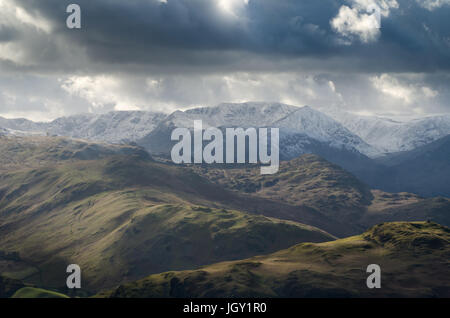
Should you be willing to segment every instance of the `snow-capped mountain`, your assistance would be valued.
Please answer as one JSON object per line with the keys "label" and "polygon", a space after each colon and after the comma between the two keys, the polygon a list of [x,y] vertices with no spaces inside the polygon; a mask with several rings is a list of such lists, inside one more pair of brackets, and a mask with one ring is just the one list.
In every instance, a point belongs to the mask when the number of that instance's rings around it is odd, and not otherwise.
{"label": "snow-capped mountain", "polygon": [[332,148],[343,149],[351,151],[355,150],[367,156],[372,156],[377,154],[377,150],[365,142],[358,136],[350,131],[341,124],[330,117],[307,106],[305,106],[290,114],[284,118],[274,123],[273,126],[280,128],[281,134],[281,143],[283,143],[283,139],[292,135],[303,135],[321,143],[325,143]]}
{"label": "snow-capped mountain", "polygon": [[450,115],[436,116],[432,116],[423,118],[395,120],[387,118],[374,116],[360,116],[343,111],[334,110],[325,110],[326,113],[342,124],[349,130],[360,137],[366,142],[378,150],[378,155],[389,153],[412,150],[435,141],[450,134]]}
{"label": "snow-capped mountain", "polygon": [[395,152],[412,150],[430,143],[450,134],[450,115],[428,117],[409,120],[395,120],[383,117],[355,115],[335,108],[316,110],[309,107],[297,107],[278,103],[250,102],[237,104],[225,103],[212,107],[206,107],[174,112],[170,115],[141,111],[112,112],[105,114],[85,114],[59,118],[49,123],[37,123],[24,119],[5,119],[0,117],[0,128],[4,128],[0,134],[19,135],[31,134],[36,135],[57,135],[90,140],[114,143],[129,142],[137,142],[152,150],[158,151],[169,146],[167,137],[169,130],[175,127],[193,127],[193,120],[202,120],[204,128],[211,127],[279,127],[283,143],[289,136],[289,142],[284,143],[289,158],[295,154],[301,154],[311,144],[320,143],[335,149],[342,149],[360,153],[372,158]]}
{"label": "snow-capped mountain", "polygon": [[203,128],[212,127],[240,127],[244,128],[253,127],[266,127],[271,126],[275,122],[298,110],[298,107],[286,105],[278,103],[272,103],[253,102],[249,103],[225,103],[210,107],[204,107],[192,109],[184,111],[176,111],[163,122],[167,126],[184,127],[188,128],[193,126],[193,120],[202,120]]}
{"label": "snow-capped mountain", "polygon": [[116,143],[135,141],[143,137],[152,131],[156,126],[160,122],[168,116],[166,114],[140,111],[121,111],[119,112],[111,112],[104,114],[84,114],[58,118],[50,123],[36,123],[23,119],[15,119],[11,120],[0,118],[0,127],[8,130],[31,134],[39,134],[44,135],[48,134],[97,141]]}
{"label": "snow-capped mountain", "polygon": [[59,135],[77,138],[115,143],[135,141],[152,131],[160,121],[166,118],[167,114],[139,111],[123,111],[119,112],[110,112],[106,114],[96,115],[81,115],[59,118],[49,124],[47,129],[49,133]]}
{"label": "snow-capped mountain", "polygon": [[[235,127],[245,128],[252,127],[258,128],[263,127],[280,128],[280,149],[286,153],[281,154],[288,158],[295,157],[305,153],[311,153],[320,146],[322,148],[326,147],[345,150],[366,155],[374,155],[376,151],[359,137],[348,130],[339,123],[326,115],[307,106],[303,107],[298,107],[275,103],[245,103],[241,104],[221,104],[214,107],[198,108],[185,111],[178,111],[169,116],[159,124],[157,128],[147,136],[138,142],[152,152],[159,153],[166,153],[171,149],[171,144],[167,142],[173,129],[179,127],[192,129],[194,120],[202,120],[204,129],[211,126],[220,128]],[[297,142],[292,144],[294,135]]]}
{"label": "snow-capped mountain", "polygon": [[334,109],[326,109],[319,111],[306,106],[302,107],[291,106],[278,103],[244,103],[242,104],[222,104],[212,107],[197,108],[184,111],[177,111],[169,115],[149,112],[113,112],[99,115],[89,114],[59,118],[49,123],[36,123],[23,119],[5,119],[0,117],[0,136],[47,135],[56,135],[111,143],[134,142],[141,146],[153,155],[169,155],[173,146],[178,141],[171,141],[171,135],[174,129],[178,127],[193,129],[194,120],[202,120],[204,130],[209,127],[228,128],[238,127],[247,128],[252,127],[259,128],[263,127],[280,129],[280,160],[289,160],[307,153],[313,153],[347,170],[372,187],[388,191],[409,191],[422,195],[449,195],[448,181],[448,149],[450,134],[450,116],[438,116],[415,119],[396,120],[380,117],[360,116]]}
{"label": "snow-capped mountain", "polygon": [[294,106],[290,106],[278,103],[265,103],[253,102],[241,104],[225,103],[210,107],[205,107],[192,109],[184,111],[177,111],[171,114],[156,127],[153,131],[143,138],[136,142],[147,149],[152,153],[169,153],[173,143],[170,142],[170,137],[173,129],[179,127],[193,129],[195,120],[202,120],[203,128],[214,127],[222,128],[233,127],[240,127],[244,128],[255,127],[273,127],[273,123],[295,112],[299,108]]}
{"label": "snow-capped mountain", "polygon": [[21,118],[15,119],[8,119],[1,117],[0,118],[0,127],[6,130],[11,131],[22,131],[26,133],[27,132],[41,132],[45,130],[45,123],[38,123],[25,119]]}

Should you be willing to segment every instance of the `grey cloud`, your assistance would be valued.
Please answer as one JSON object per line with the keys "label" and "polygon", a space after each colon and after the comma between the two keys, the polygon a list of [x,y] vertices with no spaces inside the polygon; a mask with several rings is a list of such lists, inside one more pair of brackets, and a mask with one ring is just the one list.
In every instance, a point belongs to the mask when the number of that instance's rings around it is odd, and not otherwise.
{"label": "grey cloud", "polygon": [[[167,0],[166,4],[158,0],[76,0],[5,0],[11,5],[20,7],[39,22],[27,24],[6,16],[0,27],[0,114],[30,111],[48,113],[48,117],[87,111],[104,111],[126,108],[153,109],[169,111],[174,109],[228,101],[269,100],[321,106],[332,105],[353,109],[362,108],[396,109],[402,112],[408,108],[432,112],[448,111],[450,58],[450,6],[442,6],[437,10],[428,10],[414,0],[397,0],[399,6],[382,18],[382,28],[376,40],[365,43],[351,39],[333,29],[330,23],[343,5],[351,6],[354,0],[249,0],[247,5],[238,6],[233,14],[218,10],[218,0]],[[398,79],[398,84],[407,88],[428,87],[437,94],[427,98],[417,97],[417,102],[402,106],[403,101],[374,87],[373,77],[381,80]],[[70,30],[65,27],[66,6],[73,2],[80,4],[82,11],[82,30]],[[380,77],[386,73],[393,77]],[[8,98],[17,94],[16,100]],[[417,74],[409,77],[401,74]],[[335,85],[332,91],[330,81]]]}
{"label": "grey cloud", "polygon": [[[362,43],[342,46],[342,37],[331,28],[330,21],[336,16],[343,3],[350,6],[351,2],[332,0],[315,1],[309,0],[250,0],[236,17],[228,17],[218,10],[217,1],[205,0],[168,0],[166,4],[156,0],[134,0],[124,1],[102,0],[92,1],[78,0],[83,12],[83,29],[79,31],[69,30],[65,27],[65,6],[72,1],[50,0],[15,0],[18,4],[48,19],[53,27],[52,39],[56,39],[66,44],[51,51],[59,53],[59,59],[54,56],[51,60],[58,61],[63,65],[81,69],[103,68],[132,69],[135,64],[146,70],[163,72],[168,64],[176,65],[183,69],[223,71],[246,70],[248,57],[258,57],[263,61],[258,66],[261,70],[267,65],[264,61],[275,59],[301,68],[302,64],[297,62],[298,58],[333,59],[347,61],[348,65],[336,64],[336,67],[358,71],[407,71],[415,69],[425,72],[450,68],[449,57],[450,51],[448,41],[442,41],[449,36],[450,22],[445,16],[450,13],[448,6],[431,12],[420,7],[414,0],[399,0],[400,9],[392,10],[390,15],[382,20],[382,32],[377,42],[370,45]],[[64,57],[71,49],[88,56],[77,65],[69,63]],[[27,43],[25,49],[34,50],[37,44]],[[372,59],[381,56],[377,63],[371,63]],[[43,53],[43,49],[38,47],[37,52]],[[46,62],[45,67],[53,67]],[[230,52],[235,54],[229,59]],[[353,60],[362,61],[355,64]],[[423,28],[425,22],[428,29]]]}

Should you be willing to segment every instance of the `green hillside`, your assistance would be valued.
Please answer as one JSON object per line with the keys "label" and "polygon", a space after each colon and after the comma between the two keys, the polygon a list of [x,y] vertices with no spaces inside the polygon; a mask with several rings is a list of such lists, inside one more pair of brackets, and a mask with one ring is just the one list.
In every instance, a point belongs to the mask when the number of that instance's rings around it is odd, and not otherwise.
{"label": "green hillside", "polygon": [[[265,256],[259,256],[239,261],[219,263],[196,270],[157,274],[133,283],[122,285],[111,291],[101,293],[96,297],[450,297],[450,229],[434,223],[416,222],[414,223],[387,223],[373,227],[363,234],[331,242],[315,244],[305,243]],[[365,270],[369,264],[378,264],[381,268],[381,289],[369,289],[365,286],[368,275]]]}
{"label": "green hillside", "polygon": [[29,287],[25,287],[14,293],[14,295],[10,298],[69,298],[69,297],[63,294],[56,292],[42,289],[38,288]]}
{"label": "green hillside", "polygon": [[[244,258],[259,254],[272,252],[300,242],[320,242],[332,240],[336,237],[314,227],[238,210],[232,207],[241,206],[245,210],[249,206],[257,212],[259,205],[265,212],[272,207],[263,200],[249,200],[212,184],[186,169],[156,162],[138,153],[133,153],[126,155],[113,155],[93,160],[63,160],[53,163],[51,157],[44,166],[45,156],[39,159],[40,167],[32,166],[36,163],[30,160],[30,167],[16,166],[0,174],[0,251],[5,255],[16,255],[14,259],[6,258],[0,264],[0,273],[40,286],[64,288],[66,275],[65,269],[68,264],[75,263],[80,265],[83,271],[84,287],[89,290],[110,287],[123,282],[137,279],[152,273],[170,270],[190,269],[220,261]],[[55,142],[60,143],[60,139],[50,139],[48,143]],[[45,154],[38,146],[34,152]],[[272,209],[272,214],[277,216],[278,210]]]}
{"label": "green hillside", "polygon": [[123,155],[132,154],[139,155],[143,157],[150,157],[141,148],[127,145],[117,145],[89,142],[79,140],[60,137],[46,137],[36,136],[32,137],[0,136],[0,171],[17,168],[47,166],[50,164],[57,164],[62,162],[99,159],[121,154]]}

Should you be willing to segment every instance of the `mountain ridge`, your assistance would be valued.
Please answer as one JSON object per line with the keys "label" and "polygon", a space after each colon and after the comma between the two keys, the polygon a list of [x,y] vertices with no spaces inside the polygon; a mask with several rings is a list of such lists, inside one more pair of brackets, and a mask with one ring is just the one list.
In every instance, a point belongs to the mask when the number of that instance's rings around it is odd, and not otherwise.
{"label": "mountain ridge", "polygon": [[171,118],[174,122],[174,126],[181,126],[190,127],[193,119],[202,119],[206,127],[211,126],[218,127],[226,125],[233,127],[258,127],[267,126],[281,120],[302,108],[309,109],[329,117],[353,135],[347,142],[356,142],[356,149],[363,154],[372,157],[382,156],[387,153],[406,151],[425,145],[450,134],[450,115],[439,115],[400,121],[382,117],[372,116],[360,116],[335,108],[314,108],[293,106],[280,103],[254,102],[245,103],[224,103],[209,107],[199,107],[167,114],[144,111],[119,111],[102,114],[82,114],[58,118],[48,123],[37,123],[24,119],[10,119],[0,118],[0,128],[7,129],[12,133],[27,134],[25,133],[53,134],[70,137],[82,138],[90,140],[119,143],[124,142],[135,142],[149,134],[163,121]]}

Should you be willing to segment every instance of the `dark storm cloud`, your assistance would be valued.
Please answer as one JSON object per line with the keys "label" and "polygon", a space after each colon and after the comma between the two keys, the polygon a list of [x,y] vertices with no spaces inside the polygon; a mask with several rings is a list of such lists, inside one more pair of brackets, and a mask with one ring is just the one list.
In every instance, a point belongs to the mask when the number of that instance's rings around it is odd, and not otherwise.
{"label": "dark storm cloud", "polygon": [[[165,71],[176,71],[177,67],[203,70],[227,71],[277,68],[270,61],[276,60],[280,67],[287,62],[290,69],[293,63],[302,68],[308,66],[295,60],[302,58],[328,60],[333,59],[333,65],[324,64],[329,68],[376,72],[433,71],[450,69],[450,7],[445,6],[433,11],[422,8],[414,0],[399,0],[399,9],[391,9],[388,17],[383,17],[380,37],[372,43],[363,43],[354,39],[347,45],[342,44],[343,37],[332,29],[330,22],[337,14],[342,5],[352,6],[352,1],[323,0],[249,0],[248,4],[237,8],[236,17],[218,9],[218,1],[206,0],[168,0],[165,4],[157,0],[132,0],[124,1],[102,0],[77,0],[82,9],[83,27],[80,31],[68,30],[65,26],[65,7],[73,1],[49,0],[16,0],[17,4],[44,17],[51,22],[53,29],[51,36],[81,48],[87,55],[86,63],[101,64],[129,64],[150,67],[146,70]],[[53,55],[60,54],[59,59],[53,56],[52,60],[68,64],[64,57],[67,52],[53,49]],[[79,68],[92,67],[80,63]],[[252,58],[257,65],[248,62]]]}
{"label": "dark storm cloud", "polygon": [[[171,111],[194,106],[253,100],[276,101],[300,105],[344,107],[351,110],[429,113],[436,112],[449,112],[450,82],[450,1],[377,0],[126,0],[0,0],[0,115],[48,118],[82,112],[102,112],[110,110],[142,109]],[[66,7],[71,3],[80,4],[82,11],[82,30],[71,30],[66,27]],[[367,12],[360,7],[377,2],[382,8],[381,30],[368,27]]]}

